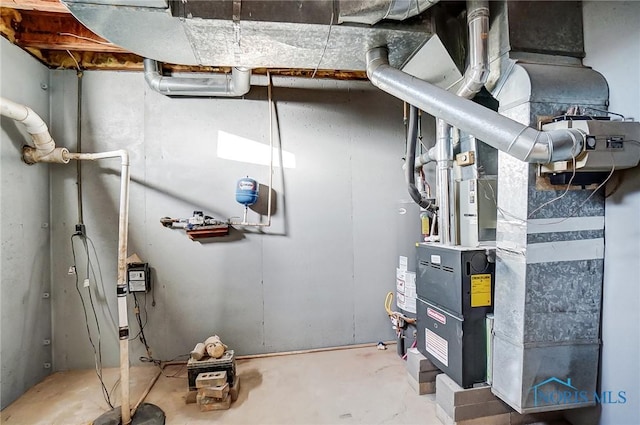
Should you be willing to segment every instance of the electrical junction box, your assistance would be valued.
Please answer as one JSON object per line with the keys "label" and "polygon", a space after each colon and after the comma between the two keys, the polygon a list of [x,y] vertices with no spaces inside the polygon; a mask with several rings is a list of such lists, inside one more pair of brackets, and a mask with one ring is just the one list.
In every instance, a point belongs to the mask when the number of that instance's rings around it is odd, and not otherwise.
{"label": "electrical junction box", "polygon": [[486,381],[487,366],[486,314],[493,312],[495,273],[495,247],[477,247],[449,246],[440,244],[420,243],[417,247],[417,349],[464,389]]}
{"label": "electrical junction box", "polygon": [[150,289],[150,274],[151,272],[148,263],[129,263],[127,271],[127,280],[128,284],[129,292],[148,292]]}

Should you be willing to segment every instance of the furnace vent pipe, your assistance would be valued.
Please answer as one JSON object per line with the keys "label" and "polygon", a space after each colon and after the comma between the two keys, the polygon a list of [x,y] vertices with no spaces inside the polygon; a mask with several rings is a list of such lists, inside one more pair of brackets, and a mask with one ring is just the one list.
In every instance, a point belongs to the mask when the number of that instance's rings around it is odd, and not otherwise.
{"label": "furnace vent pipe", "polygon": [[218,74],[208,78],[198,78],[166,77],[161,74],[160,69],[160,65],[157,61],[146,58],[143,61],[145,79],[150,87],[154,90],[164,95],[171,96],[223,97],[239,97],[248,93],[250,89],[251,69],[247,68],[233,67],[231,74]]}
{"label": "furnace vent pipe", "polygon": [[497,149],[507,153],[522,161],[532,163],[546,163],[570,159],[580,153],[584,144],[584,133],[576,129],[539,131],[503,116],[491,110],[403,72],[390,66],[388,60],[388,51],[386,47],[379,47],[369,50],[366,55],[367,74],[372,84],[384,91],[407,102],[440,119],[464,131],[472,134]]}
{"label": "furnace vent pipe", "polygon": [[467,2],[467,17],[469,48],[469,64],[465,72],[463,83],[457,91],[457,95],[464,98],[471,99],[482,89],[488,78],[490,71],[488,61],[488,48],[489,18],[489,6],[488,1],[483,1],[471,0]]}
{"label": "furnace vent pipe", "polygon": [[23,149],[23,159],[26,163],[31,164],[38,162],[50,162],[67,163],[70,161],[64,157],[69,151],[65,148],[56,148],[55,143],[49,132],[46,124],[39,115],[34,112],[31,108],[11,101],[7,99],[0,97],[0,114],[7,117],[22,123],[25,127],[26,131],[30,134],[34,147],[28,146]]}
{"label": "furnace vent pipe", "polygon": [[[462,84],[457,91],[456,95],[466,99],[471,99],[482,89],[489,75],[488,54],[487,42],[489,27],[489,11],[488,2],[483,0],[468,0],[467,7],[469,61]],[[452,194],[453,190],[451,170],[453,158],[452,126],[439,117],[436,121],[436,137],[437,143],[434,149],[433,156],[437,162],[436,173],[436,197],[440,208],[441,242],[448,245],[457,243],[457,222],[452,200],[454,196]]]}

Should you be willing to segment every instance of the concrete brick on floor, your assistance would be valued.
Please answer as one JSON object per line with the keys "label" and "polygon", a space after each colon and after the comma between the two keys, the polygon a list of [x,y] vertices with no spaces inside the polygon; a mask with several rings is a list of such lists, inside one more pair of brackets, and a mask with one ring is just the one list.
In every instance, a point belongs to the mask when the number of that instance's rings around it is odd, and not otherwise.
{"label": "concrete brick on floor", "polygon": [[[487,386],[465,389],[461,387],[445,374],[440,374],[436,376],[436,401],[444,410],[449,416],[454,417],[454,407],[457,406],[478,404],[482,403],[499,401],[506,406],[502,401],[491,392],[491,386]],[[509,407],[507,411],[512,411]]]}
{"label": "concrete brick on floor", "polygon": [[436,417],[445,425],[510,425],[510,413],[505,413],[491,416],[479,417],[471,419],[455,421],[451,416],[447,415],[445,411],[438,405],[436,408]]}
{"label": "concrete brick on floor", "polygon": [[513,411],[510,407],[500,400],[493,401],[490,401],[473,404],[454,406],[452,418],[456,421],[460,421],[505,414],[509,415]]}
{"label": "concrete brick on floor", "polygon": [[229,393],[229,384],[225,383],[224,385],[208,387],[199,388],[197,393],[204,397],[208,397],[213,398],[222,399],[226,398]]}
{"label": "concrete brick on floor", "polygon": [[432,362],[419,352],[417,348],[411,348],[407,350],[406,370],[409,374],[417,377],[421,372],[440,371]]}
{"label": "concrete brick on floor", "polygon": [[225,410],[230,408],[231,402],[231,398],[228,394],[227,397],[223,399],[219,399],[207,397],[200,394],[197,395],[197,403],[201,412],[219,410]]}
{"label": "concrete brick on floor", "polygon": [[421,395],[428,394],[432,394],[436,392],[436,381],[423,382],[419,382],[412,377],[411,375],[407,374],[407,380],[411,387],[415,390],[417,394]]}

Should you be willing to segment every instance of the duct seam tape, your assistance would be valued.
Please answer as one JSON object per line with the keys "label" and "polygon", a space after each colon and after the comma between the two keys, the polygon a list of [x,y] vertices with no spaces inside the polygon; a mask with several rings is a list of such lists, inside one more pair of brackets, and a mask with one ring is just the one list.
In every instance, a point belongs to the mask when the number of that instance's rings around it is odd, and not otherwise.
{"label": "duct seam tape", "polygon": [[604,258],[604,238],[598,238],[596,239],[590,239],[566,241],[559,241],[543,243],[529,244],[526,251],[527,264],[587,260]]}
{"label": "duct seam tape", "polygon": [[540,233],[567,232],[572,231],[595,230],[599,230],[604,229],[604,216],[593,216],[591,217],[552,218],[548,219],[528,219],[527,234]]}

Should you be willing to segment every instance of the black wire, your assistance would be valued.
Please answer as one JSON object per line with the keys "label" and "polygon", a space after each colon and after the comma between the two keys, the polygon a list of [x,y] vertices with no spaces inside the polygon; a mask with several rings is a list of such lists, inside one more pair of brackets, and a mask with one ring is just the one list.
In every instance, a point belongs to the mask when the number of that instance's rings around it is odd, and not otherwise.
{"label": "black wire", "polygon": [[[75,276],[75,288],[80,298],[83,310],[88,338],[93,350],[96,370],[96,374],[100,382],[104,398],[108,405],[112,408],[114,407],[109,396],[109,393],[104,382],[102,374],[101,349],[100,338],[100,331],[96,313],[91,294],[90,287],[88,292],[97,326],[98,332],[98,348],[96,348],[89,326],[86,305],[79,287],[79,280],[77,270],[77,263],[74,242],[73,238],[77,236],[83,239],[82,235],[74,234],[70,237],[72,252],[73,260],[73,266],[76,271]],[[89,253],[87,248],[87,257]],[[86,248],[86,241],[84,241],[85,246]]]}

